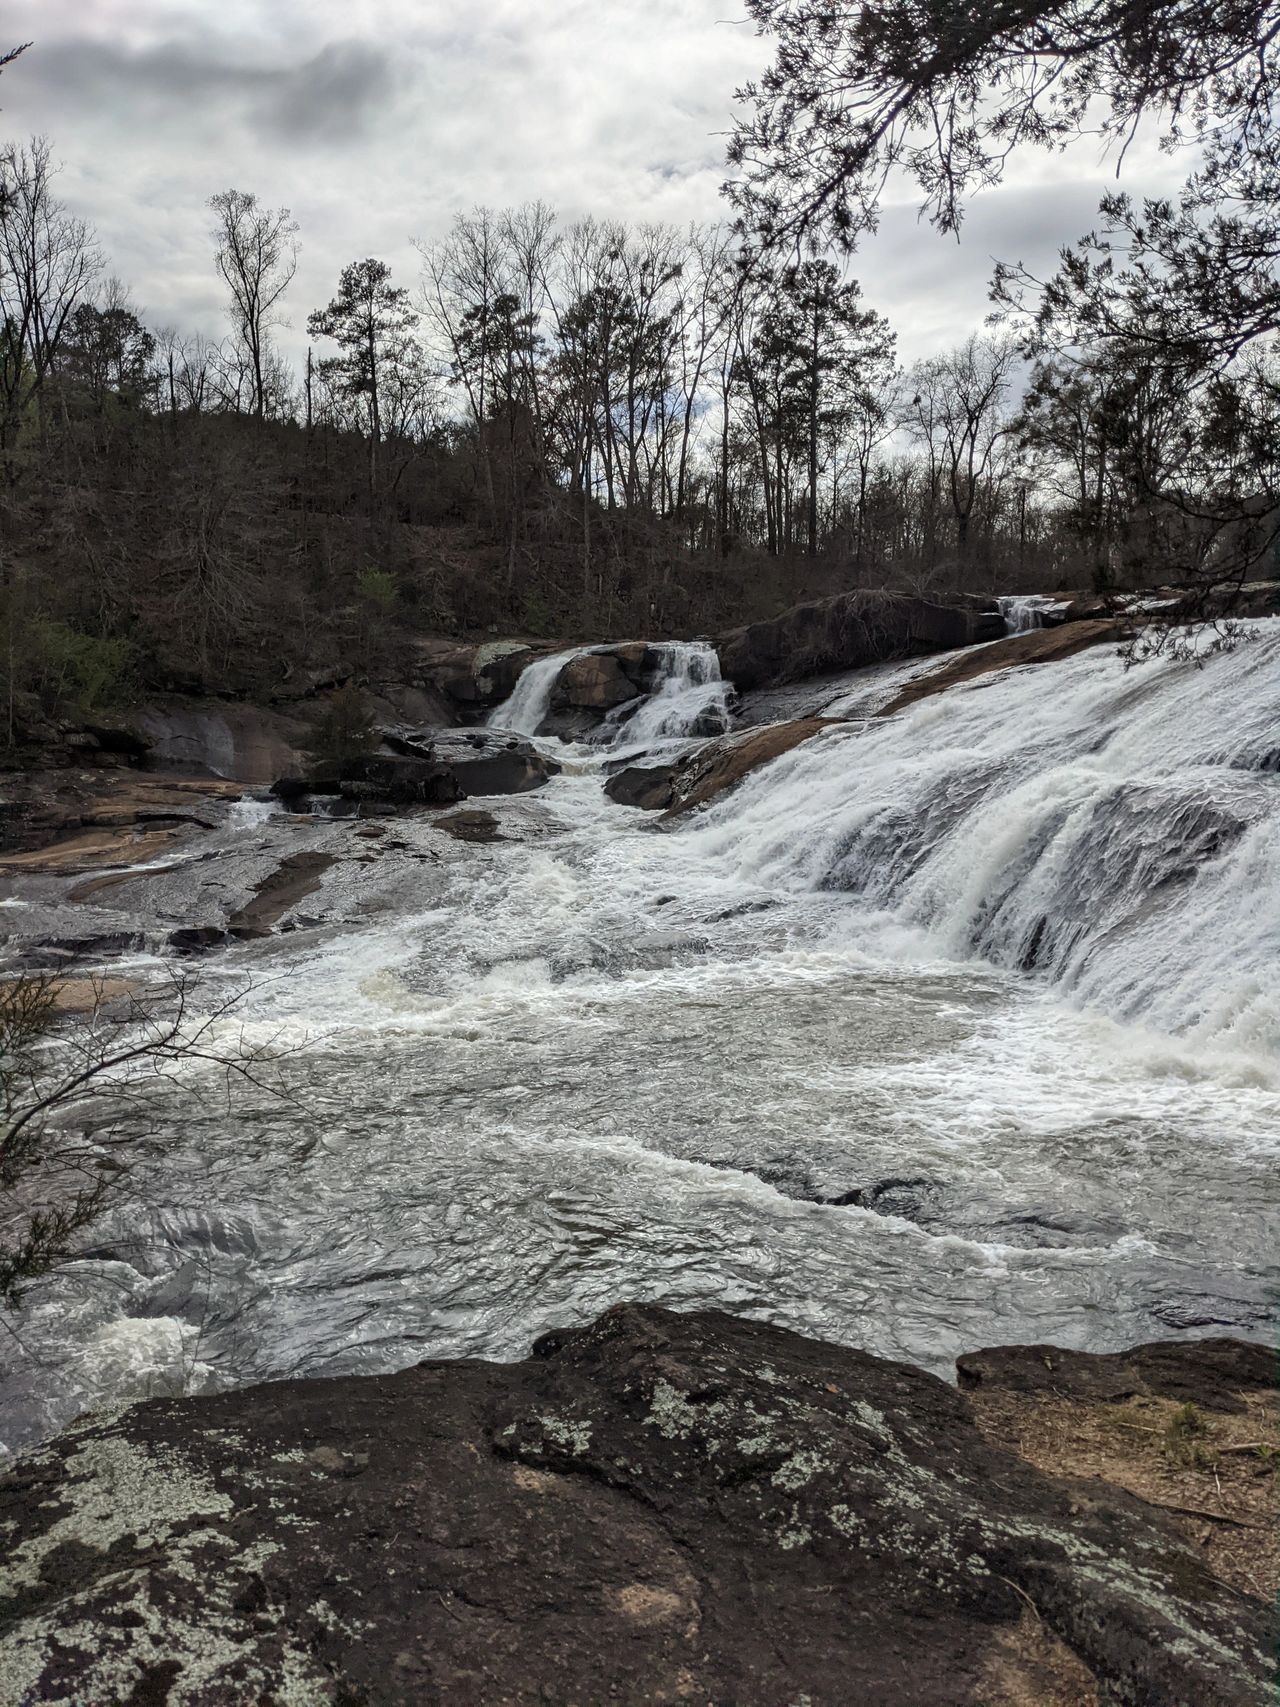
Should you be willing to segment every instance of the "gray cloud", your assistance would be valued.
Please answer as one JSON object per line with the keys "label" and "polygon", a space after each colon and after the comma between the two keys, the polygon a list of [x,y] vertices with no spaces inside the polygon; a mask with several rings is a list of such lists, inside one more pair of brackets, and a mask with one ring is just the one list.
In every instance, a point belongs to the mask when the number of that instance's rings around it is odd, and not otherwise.
{"label": "gray cloud", "polygon": [[[307,311],[330,299],[339,269],[356,255],[379,254],[407,284],[418,272],[410,238],[440,236],[458,210],[542,198],[569,220],[588,214],[682,224],[724,216],[719,194],[734,91],[760,70],[768,50],[722,0],[365,0],[32,0],[9,0],[5,26],[13,40],[34,37],[35,47],[0,83],[6,133],[47,132],[66,164],[61,193],[96,224],[112,263],[155,319],[216,332],[222,309],[209,242],[207,197],[230,185],[257,192],[269,206],[289,205],[301,223],[303,250],[283,342],[297,358]],[[1020,158],[1004,187],[977,198],[960,247],[920,225],[906,189],[894,200],[857,262],[870,302],[893,319],[906,359],[955,341],[984,319],[993,256],[1048,266],[1057,247],[1089,227],[1107,172],[1086,150]],[[1125,177],[1138,191],[1169,187],[1181,170],[1150,146],[1133,149]]]}
{"label": "gray cloud", "polygon": [[169,41],[143,47],[69,39],[34,48],[21,65],[24,105],[43,99],[52,115],[69,109],[99,114],[108,122],[133,123],[185,116],[195,129],[205,120],[242,123],[264,140],[282,143],[346,142],[364,133],[373,114],[384,111],[397,83],[389,51],[359,40],[330,42],[300,64],[265,64],[248,54],[233,59],[216,37],[201,40]]}

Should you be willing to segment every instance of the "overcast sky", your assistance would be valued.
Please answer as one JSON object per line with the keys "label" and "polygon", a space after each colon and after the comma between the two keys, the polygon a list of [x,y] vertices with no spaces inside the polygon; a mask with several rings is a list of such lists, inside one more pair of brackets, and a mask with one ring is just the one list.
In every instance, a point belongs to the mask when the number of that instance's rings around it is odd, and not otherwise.
{"label": "overcast sky", "polygon": [[[288,303],[293,329],[282,341],[297,354],[307,311],[328,301],[345,262],[372,253],[390,262],[401,283],[415,283],[418,263],[409,239],[441,235],[456,210],[543,197],[568,220],[585,214],[678,222],[716,218],[733,92],[766,62],[767,48],[742,19],[739,0],[10,0],[3,13],[8,40],[32,39],[32,50],[0,79],[5,134],[46,133],[63,162],[63,198],[96,223],[112,269],[129,283],[151,322],[213,333],[221,329],[221,294],[212,267],[206,200],[228,186],[254,191],[269,205],[289,205],[302,226],[302,263]],[[906,358],[953,343],[982,321],[994,257],[1047,266],[1059,244],[1088,228],[1110,172],[1087,144],[1062,157],[1021,160],[1005,186],[976,200],[960,246],[918,223],[913,206],[892,206],[856,265],[870,300],[893,320]],[[1170,185],[1182,174],[1150,148],[1138,148],[1126,163],[1125,182],[1137,192]]]}

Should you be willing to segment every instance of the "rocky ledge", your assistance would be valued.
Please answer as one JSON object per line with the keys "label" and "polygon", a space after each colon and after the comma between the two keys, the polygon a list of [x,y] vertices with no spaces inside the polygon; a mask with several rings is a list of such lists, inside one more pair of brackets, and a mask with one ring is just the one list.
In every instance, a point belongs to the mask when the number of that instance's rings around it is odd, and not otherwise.
{"label": "rocky ledge", "polygon": [[[1257,1458],[1275,1430],[1272,1357],[1257,1348],[1218,1342],[1101,1358],[1026,1348],[964,1360],[961,1391],[916,1370],[746,1320],[623,1306],[586,1329],[547,1336],[523,1364],[433,1363],[379,1378],[287,1382],[210,1398],[144,1403],[111,1419],[88,1419],[0,1482],[0,1694],[7,1703],[348,1703],[687,1703],[905,1707],[1257,1707],[1272,1699],[1274,1574],[1265,1559],[1272,1468]],[[1219,1442],[1220,1462],[1205,1489],[1160,1481],[1177,1466],[1153,1444],[1193,1436]],[[1133,1466],[1146,1453],[1165,1467],[1142,1480]],[[1248,1550],[1216,1552],[1221,1536],[1249,1540]]]}

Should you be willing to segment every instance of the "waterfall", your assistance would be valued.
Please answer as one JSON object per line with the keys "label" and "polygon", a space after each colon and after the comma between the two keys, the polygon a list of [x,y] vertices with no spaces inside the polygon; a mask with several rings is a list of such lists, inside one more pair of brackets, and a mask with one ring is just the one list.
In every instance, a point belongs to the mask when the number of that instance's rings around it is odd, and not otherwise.
{"label": "waterfall", "polygon": [[[640,751],[668,741],[723,733],[730,727],[730,685],[722,679],[717,652],[709,642],[657,642],[648,649],[654,660],[649,691],[605,718],[592,740],[595,745]],[[582,647],[538,660],[523,672],[511,697],[488,717],[490,726],[528,737],[536,736],[548,719],[556,683],[565,667],[575,658],[596,650],[607,654],[608,648]]]}
{"label": "waterfall", "polygon": [[1005,623],[1007,635],[1018,634],[1035,630],[1044,626],[1044,612],[1054,601],[1041,595],[1001,596],[997,601]]}
{"label": "waterfall", "polygon": [[718,654],[708,642],[669,642],[653,647],[659,658],[649,697],[623,721],[612,727],[610,745],[639,750],[667,741],[724,734],[730,726],[730,686],[721,676]]}
{"label": "waterfall", "polygon": [[760,883],[792,890],[844,890],[927,929],[948,958],[976,957],[1046,979],[1090,1006],[1173,1033],[1194,1034],[1248,1053],[1280,1054],[1280,620],[1246,624],[1250,638],[1229,653],[1195,664],[1157,660],[1130,674],[1102,648],[1044,669],[1012,670],[922,702],[901,718],[830,731],[760,772],[691,831],[707,851]]}
{"label": "waterfall", "polygon": [[487,721],[488,726],[530,738],[536,736],[549,714],[552,695],[560,674],[569,662],[588,648],[577,648],[537,660],[523,671],[511,696],[491,713]]}

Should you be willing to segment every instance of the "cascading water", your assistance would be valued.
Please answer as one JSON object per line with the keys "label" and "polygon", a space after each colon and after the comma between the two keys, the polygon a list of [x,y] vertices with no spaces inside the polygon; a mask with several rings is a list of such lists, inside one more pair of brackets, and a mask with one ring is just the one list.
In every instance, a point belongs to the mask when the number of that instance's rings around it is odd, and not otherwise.
{"label": "cascading water", "polygon": [[1095,651],[1052,673],[1011,671],[918,705],[902,717],[827,734],[757,775],[698,832],[704,856],[732,858],[742,875],[783,888],[849,891],[928,929],[949,956],[977,955],[1005,968],[1036,972],[1091,1006],[1174,1033],[1195,1033],[1280,1055],[1280,743],[1280,622],[1255,624],[1239,649],[1203,665],[1159,663],[1127,676],[1110,654]]}
{"label": "cascading water", "polygon": [[[1054,666],[1010,671],[814,738],[672,833],[604,797],[600,771],[637,733],[661,741],[692,727],[720,691],[705,652],[676,651],[594,763],[586,747],[542,793],[487,802],[502,831],[494,846],[457,842],[430,813],[402,817],[378,859],[352,826],[274,817],[238,831],[255,875],[306,843],[336,858],[306,909],[318,924],[211,956],[190,1002],[215,1008],[233,979],[249,986],[231,1026],[287,1059],[298,1101],[276,1102],[251,1086],[217,1097],[196,1069],[172,1082],[132,1198],[64,1271],[33,1288],[0,1344],[0,1444],[31,1441],[90,1404],[274,1378],[388,1370],[436,1357],[521,1357],[539,1332],[586,1321],[622,1298],[734,1310],[949,1373],[960,1350],[1024,1340],[1104,1350],[1175,1334],[1274,1335],[1280,1193],[1280,623],[1258,623],[1252,641],[1197,668],[1161,659],[1129,672],[1103,647]],[[111,930],[131,894],[171,922],[206,891],[210,865],[188,860],[76,905]],[[502,725],[539,728],[564,657],[533,666]],[[894,687],[881,671],[841,687],[844,712],[874,711]]]}
{"label": "cascading water", "polygon": [[1051,607],[1054,601],[1040,595],[1002,596],[997,600],[1008,634],[1018,634],[1036,630],[1044,626],[1044,614],[1046,609]]}
{"label": "cascading water", "polygon": [[[590,744],[637,751],[653,749],[665,743],[724,733],[730,726],[730,685],[722,679],[717,651],[707,642],[662,642],[648,646],[650,681],[647,693],[603,720]],[[489,725],[532,738],[538,734],[549,719],[556,684],[567,665],[593,649],[580,648],[537,661],[523,672],[511,697],[490,715]]]}
{"label": "cascading water", "polygon": [[608,745],[641,751],[655,748],[663,743],[724,734],[730,726],[730,685],[722,679],[718,655],[708,642],[667,642],[650,649],[657,654],[653,685],[647,698],[630,715],[608,727]]}
{"label": "cascading water", "polygon": [[556,682],[567,664],[587,649],[579,648],[537,660],[523,671],[510,698],[491,713],[487,721],[490,726],[529,738],[535,737],[547,719]]}

